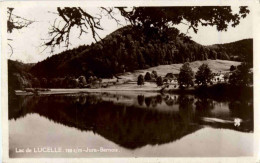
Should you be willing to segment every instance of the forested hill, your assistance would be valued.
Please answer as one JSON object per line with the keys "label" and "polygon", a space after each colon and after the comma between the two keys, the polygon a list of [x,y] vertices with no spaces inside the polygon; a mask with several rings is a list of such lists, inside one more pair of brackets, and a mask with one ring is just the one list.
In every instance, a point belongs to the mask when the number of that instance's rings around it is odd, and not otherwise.
{"label": "forested hill", "polygon": [[188,61],[211,59],[240,60],[245,56],[252,59],[252,40],[244,40],[228,44],[209,46],[203,46],[191,40],[174,28],[168,30],[167,35],[154,36],[152,31],[148,31],[148,34],[130,26],[126,26],[117,30],[106,37],[101,41],[97,43],[80,47],[60,53],[48,58],[32,67],[30,72],[37,77],[44,77],[49,78],[58,77],[73,76],[77,77],[81,75],[87,76],[95,75],[99,77],[110,77],[115,74],[138,69],[142,69],[163,64],[182,63]]}
{"label": "forested hill", "polygon": [[209,46],[207,47],[213,50],[218,51],[225,54],[225,53],[229,56],[230,60],[235,60],[239,61],[243,60],[248,62],[253,63],[253,39],[245,39],[241,40],[229,43],[221,44],[217,44]]}

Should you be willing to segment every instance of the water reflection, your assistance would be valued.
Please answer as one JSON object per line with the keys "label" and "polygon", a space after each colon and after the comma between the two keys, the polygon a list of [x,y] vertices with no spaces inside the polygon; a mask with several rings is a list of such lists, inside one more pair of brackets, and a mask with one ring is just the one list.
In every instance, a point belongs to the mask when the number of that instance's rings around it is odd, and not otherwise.
{"label": "water reflection", "polygon": [[[218,102],[211,99],[196,97],[192,95],[151,94],[133,95],[128,95],[101,93],[91,94],[52,95],[36,96],[19,96],[10,98],[9,105],[9,119],[19,119],[30,113],[36,113],[47,118],[52,121],[62,124],[69,127],[73,127],[83,131],[91,131],[98,134],[107,139],[127,149],[135,149],[147,145],[163,144],[175,141],[206,126],[217,128],[226,128],[243,132],[253,132],[253,106],[252,101],[230,101]],[[234,119],[241,119],[238,125],[234,126]]]}

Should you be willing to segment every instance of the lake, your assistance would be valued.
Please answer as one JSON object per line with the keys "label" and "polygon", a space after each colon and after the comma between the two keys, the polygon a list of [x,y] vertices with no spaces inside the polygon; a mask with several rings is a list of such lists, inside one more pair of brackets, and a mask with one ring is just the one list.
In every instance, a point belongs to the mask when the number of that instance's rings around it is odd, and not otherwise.
{"label": "lake", "polygon": [[218,100],[184,94],[161,94],[149,92],[137,92],[125,91],[123,92],[99,93],[89,93],[58,95],[18,96],[11,97],[9,103],[9,156],[12,158],[49,157],[47,158],[72,157],[196,157],[253,156],[253,99],[238,100],[234,99],[226,100]]}

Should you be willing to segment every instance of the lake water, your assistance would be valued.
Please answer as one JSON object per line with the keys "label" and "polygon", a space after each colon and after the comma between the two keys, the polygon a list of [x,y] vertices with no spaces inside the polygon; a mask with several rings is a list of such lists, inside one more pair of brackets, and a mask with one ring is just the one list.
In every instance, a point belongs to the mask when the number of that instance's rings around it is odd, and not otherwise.
{"label": "lake water", "polygon": [[230,100],[218,101],[211,99],[197,97],[193,95],[162,94],[152,93],[124,92],[115,92],[113,93],[93,93],[58,95],[24,96],[17,96],[12,98],[9,102],[9,156],[13,158],[20,157],[136,157],[188,157],[198,156],[212,157],[235,156],[253,156],[253,103],[252,99],[244,100]]}

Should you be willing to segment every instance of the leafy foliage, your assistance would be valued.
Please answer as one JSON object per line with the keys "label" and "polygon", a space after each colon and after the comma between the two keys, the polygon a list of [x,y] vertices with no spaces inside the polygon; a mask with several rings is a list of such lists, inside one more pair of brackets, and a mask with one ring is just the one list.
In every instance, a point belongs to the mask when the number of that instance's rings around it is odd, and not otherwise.
{"label": "leafy foliage", "polygon": [[[100,7],[101,11],[106,13],[105,15],[116,21],[119,25],[120,24],[119,20],[115,18],[114,14],[114,10],[119,10],[122,16],[130,22],[132,26],[140,28],[147,38],[159,38],[165,41],[168,39],[168,31],[173,25],[177,25],[181,23],[188,25],[188,29],[193,29],[194,32],[197,32],[199,25],[206,26],[216,26],[219,31],[227,30],[229,23],[233,28],[239,24],[241,18],[245,18],[249,12],[250,12],[246,6],[241,6],[238,13],[233,13],[230,6],[210,6],[206,7],[194,6],[189,7],[134,7],[130,8],[124,7],[118,7],[110,8]],[[62,8],[58,7],[57,10],[60,17],[62,21],[56,23],[56,19],[52,26],[49,33],[52,38],[44,45],[53,47],[58,46],[65,41],[65,45],[68,46],[70,34],[73,27],[77,27],[80,31],[80,37],[83,33],[87,33],[87,30],[90,29],[93,37],[96,41],[96,37],[100,38],[96,30],[104,30],[100,24],[100,20],[102,19],[102,14],[98,17],[94,16],[87,12],[81,7],[66,7]],[[63,25],[59,25],[63,22]]]}
{"label": "leafy foliage", "polygon": [[228,24],[231,23],[231,26],[234,27],[239,24],[240,18],[244,18],[249,12],[248,8],[242,5],[238,13],[232,13],[231,6],[210,6],[206,7],[196,6],[189,7],[135,7],[130,11],[126,11],[124,7],[118,8],[123,16],[127,18],[134,25],[138,26],[142,26],[147,29],[152,27],[153,29],[157,29],[158,33],[166,29],[171,25],[174,25],[182,23],[185,21],[189,23],[189,28],[192,28],[196,33],[198,25],[209,26],[216,26],[219,31],[227,30]]}
{"label": "leafy foliage", "polygon": [[157,76],[156,82],[157,86],[162,86],[163,84],[163,80],[161,76],[159,76],[158,78]]}
{"label": "leafy foliage", "polygon": [[196,80],[195,81],[198,85],[202,84],[203,85],[207,85],[207,83],[209,83],[213,77],[213,75],[208,65],[206,64],[202,64],[198,69],[197,74],[196,72],[195,78]]}
{"label": "leafy foliage", "polygon": [[224,74],[224,81],[227,82],[227,80],[228,80],[230,75],[229,74],[228,72]]}
{"label": "leafy foliage", "polygon": [[179,77],[178,78],[178,82],[181,88],[182,87],[188,87],[193,85],[194,83],[193,81],[194,73],[191,68],[188,62],[187,62],[185,63],[184,63],[180,69]]}
{"label": "leafy foliage", "polygon": [[243,63],[240,64],[242,65],[237,66],[237,69],[233,71],[229,78],[229,83],[233,85],[243,86],[247,86],[251,83],[253,82],[253,75],[254,74],[250,73],[250,65],[247,63],[243,62]]}
{"label": "leafy foliage", "polygon": [[230,66],[230,71],[233,71],[237,68],[233,65]]}
{"label": "leafy foliage", "polygon": [[144,85],[144,79],[143,75],[139,75],[137,81],[137,85]]}
{"label": "leafy foliage", "polygon": [[8,87],[9,93],[14,93],[13,90],[23,89],[24,88],[28,87],[32,87],[32,82],[33,76],[28,72],[30,69],[34,64],[24,64],[20,62],[16,61],[8,60]]}
{"label": "leafy foliage", "polygon": [[152,71],[152,75],[156,80],[158,76],[157,74],[157,71],[152,70],[154,71]]}
{"label": "leafy foliage", "polygon": [[246,62],[250,63],[250,67],[254,66],[253,65],[253,40],[251,39],[245,39],[243,40],[242,40],[230,43],[222,44],[218,44],[210,46],[208,46],[212,51],[216,51],[217,53],[217,58],[229,60],[239,61],[242,62]]}
{"label": "leafy foliage", "polygon": [[151,74],[148,72],[145,74],[144,80],[145,78],[145,81],[150,81],[152,78]]}

